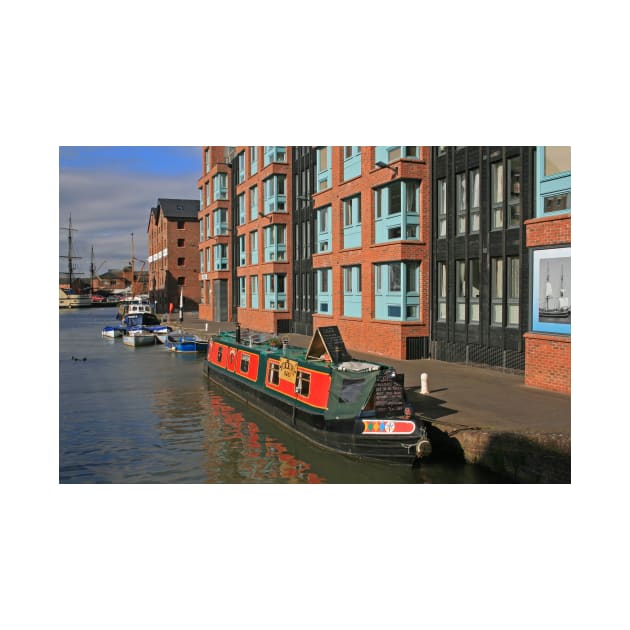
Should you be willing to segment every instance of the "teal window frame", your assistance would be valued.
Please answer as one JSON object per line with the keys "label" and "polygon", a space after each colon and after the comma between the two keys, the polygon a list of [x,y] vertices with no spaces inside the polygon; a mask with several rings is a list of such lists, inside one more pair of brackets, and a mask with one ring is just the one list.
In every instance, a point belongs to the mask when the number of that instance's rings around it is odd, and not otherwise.
{"label": "teal window frame", "polygon": [[332,315],[333,313],[333,293],[332,272],[332,268],[322,268],[316,270],[316,305],[315,312],[319,314]]}
{"label": "teal window frame", "polygon": [[392,146],[375,146],[375,162],[383,162],[388,164],[401,159],[409,159],[420,160],[420,147]]}
{"label": "teal window frame", "polygon": [[249,150],[250,177],[258,172],[258,146],[250,146]]}
{"label": "teal window frame", "polygon": [[259,231],[255,230],[250,233],[250,265],[258,264],[258,232]]}
{"label": "teal window frame", "polygon": [[361,212],[361,197],[360,194],[342,200],[343,230],[343,248],[351,248],[360,247],[362,243]]}
{"label": "teal window frame", "polygon": [[245,196],[244,192],[237,196],[238,216],[238,224],[241,225],[245,224],[247,220],[246,209]]}
{"label": "teal window frame", "polygon": [[357,177],[361,175],[361,147],[357,146],[343,146],[343,177],[344,181]]}
{"label": "teal window frame", "polygon": [[244,266],[247,264],[246,253],[246,236],[243,234],[238,236],[237,242],[238,248],[238,262],[239,266]]}
{"label": "teal window frame", "polygon": [[279,311],[283,311],[287,310],[286,290],[286,285],[287,273],[272,273],[263,275],[265,296],[264,297],[264,310]]}
{"label": "teal window frame", "polygon": [[[545,160],[546,146],[536,146],[536,170],[537,174],[536,181],[536,217],[543,217],[571,213],[571,169],[555,173],[549,175],[545,175]],[[553,198],[564,196],[567,195],[568,207],[558,210],[545,212],[544,208],[545,202]]]}
{"label": "teal window frame", "polygon": [[266,166],[274,162],[281,163],[287,163],[287,146],[264,146],[264,158],[263,165]]}
{"label": "teal window frame", "polygon": [[420,236],[419,206],[420,198],[420,180],[397,180],[389,184],[374,189],[375,227],[374,235],[375,243],[382,243],[403,240],[419,240]]}
{"label": "teal window frame", "polygon": [[200,264],[200,273],[205,273],[205,254],[203,250],[199,250]]}
{"label": "teal window frame", "polygon": [[218,208],[213,211],[213,218],[214,234],[215,236],[228,234],[228,222],[227,224],[228,208]]}
{"label": "teal window frame", "polygon": [[254,275],[250,277],[250,289],[251,309],[259,309],[258,292],[258,275]]}
{"label": "teal window frame", "polygon": [[316,223],[317,253],[329,252],[332,251],[332,205],[328,205],[316,210]]}
{"label": "teal window frame", "polygon": [[243,151],[238,154],[237,159],[237,183],[241,183],[245,181],[245,152]]}
{"label": "teal window frame", "polygon": [[287,232],[285,224],[274,224],[263,228],[264,252],[264,262],[286,262],[286,234]]}
{"label": "teal window frame", "polygon": [[287,213],[286,202],[286,175],[275,174],[263,180],[264,200],[264,215],[278,212]]}
{"label": "teal window frame", "polygon": [[251,187],[249,191],[250,205],[250,220],[254,220],[258,218],[258,186],[256,185]]}
{"label": "teal window frame", "polygon": [[212,177],[213,185],[213,201],[221,200],[225,200],[228,198],[228,194],[227,173],[217,173]]}
{"label": "teal window frame", "polygon": [[374,298],[374,319],[385,321],[420,321],[420,273],[421,269],[419,261],[402,261],[392,261],[374,264],[375,291]]}
{"label": "teal window frame", "polygon": [[214,271],[222,271],[229,270],[228,245],[219,243],[213,246],[214,262]]}
{"label": "teal window frame", "polygon": [[343,286],[343,312],[344,316],[360,318],[362,305],[362,288],[361,265],[342,266]]}
{"label": "teal window frame", "polygon": [[245,308],[247,305],[246,282],[246,276],[238,276],[239,292],[239,307]]}
{"label": "teal window frame", "polygon": [[[319,192],[330,188],[332,184],[332,146],[325,146],[317,148],[316,159],[316,191]],[[326,157],[325,162],[323,158],[324,154]]]}

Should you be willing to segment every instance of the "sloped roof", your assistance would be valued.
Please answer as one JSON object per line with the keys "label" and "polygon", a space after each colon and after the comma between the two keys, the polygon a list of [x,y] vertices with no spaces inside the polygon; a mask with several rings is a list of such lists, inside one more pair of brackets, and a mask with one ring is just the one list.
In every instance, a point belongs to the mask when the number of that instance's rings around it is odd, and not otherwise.
{"label": "sloped roof", "polygon": [[200,200],[180,199],[172,199],[158,198],[158,207],[162,209],[163,215],[169,219],[193,219],[197,220],[200,207]]}
{"label": "sloped roof", "polygon": [[157,203],[157,207],[152,207],[150,213],[149,224],[152,221],[157,224],[160,210],[167,220],[180,220],[189,221],[198,219],[198,213],[200,209],[200,200],[182,199],[158,198]]}

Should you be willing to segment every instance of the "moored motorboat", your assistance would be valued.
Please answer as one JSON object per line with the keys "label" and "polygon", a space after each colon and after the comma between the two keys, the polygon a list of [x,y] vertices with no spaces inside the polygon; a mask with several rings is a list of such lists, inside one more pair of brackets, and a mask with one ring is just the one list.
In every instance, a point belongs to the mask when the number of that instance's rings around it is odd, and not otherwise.
{"label": "moored motorboat", "polygon": [[155,337],[153,333],[139,328],[135,329],[129,328],[123,334],[122,338],[125,345],[134,347],[141,346],[155,345]]}
{"label": "moored motorboat", "polygon": [[316,329],[308,349],[291,347],[286,339],[278,347],[276,338],[257,342],[255,335],[241,335],[241,331],[219,333],[210,340],[205,365],[207,378],[224,386],[232,393],[317,445],[347,455],[410,464],[429,454],[431,450],[424,423],[412,413],[404,393],[404,376],[386,365],[352,359],[345,348],[337,327],[329,326]]}
{"label": "moored motorboat", "polygon": [[195,335],[179,333],[169,333],[164,342],[165,347],[171,351],[182,353],[206,353],[208,349],[208,340]]}
{"label": "moored motorboat", "polygon": [[122,326],[106,326],[102,328],[101,334],[103,337],[114,338],[122,337],[124,332],[126,329]]}

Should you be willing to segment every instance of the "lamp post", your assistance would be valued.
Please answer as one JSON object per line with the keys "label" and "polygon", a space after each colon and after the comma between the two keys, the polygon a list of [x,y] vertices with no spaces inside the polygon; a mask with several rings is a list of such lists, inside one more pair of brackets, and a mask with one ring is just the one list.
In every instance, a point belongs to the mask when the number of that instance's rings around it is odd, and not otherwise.
{"label": "lamp post", "polygon": [[391,170],[394,172],[394,176],[397,176],[398,172],[398,167],[394,167],[389,165],[382,161],[376,161],[375,165],[380,168],[386,168]]}

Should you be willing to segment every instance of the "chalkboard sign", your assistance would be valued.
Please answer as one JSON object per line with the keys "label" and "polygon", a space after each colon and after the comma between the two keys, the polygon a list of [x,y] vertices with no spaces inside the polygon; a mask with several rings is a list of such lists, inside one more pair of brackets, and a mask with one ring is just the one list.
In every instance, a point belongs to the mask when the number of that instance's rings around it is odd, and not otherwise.
{"label": "chalkboard sign", "polygon": [[338,363],[351,360],[351,357],[347,351],[339,330],[337,326],[318,327],[315,331],[307,352],[307,357],[317,359],[327,355],[333,362]]}
{"label": "chalkboard sign", "polygon": [[402,413],[404,406],[404,374],[398,374],[393,379],[390,375],[384,374],[377,376],[375,391],[375,410],[376,414],[387,414]]}

